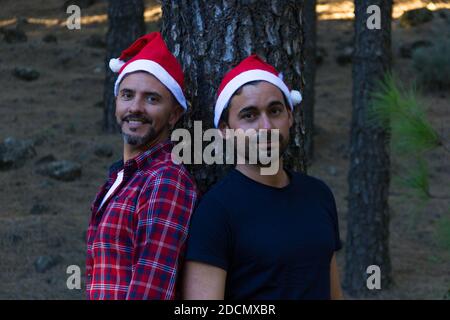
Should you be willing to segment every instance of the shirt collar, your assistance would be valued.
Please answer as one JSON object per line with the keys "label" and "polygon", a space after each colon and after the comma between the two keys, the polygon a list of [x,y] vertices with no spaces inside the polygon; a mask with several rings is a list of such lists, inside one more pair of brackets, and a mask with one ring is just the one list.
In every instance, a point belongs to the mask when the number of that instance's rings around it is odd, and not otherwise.
{"label": "shirt collar", "polygon": [[109,169],[109,176],[114,175],[112,174],[119,172],[122,168],[123,170],[123,159],[120,159],[112,164]]}
{"label": "shirt collar", "polygon": [[171,151],[173,146],[172,141],[168,139],[168,140],[163,141],[156,144],[152,146],[147,150],[143,152],[134,158],[129,160],[130,161],[134,161],[139,169],[143,168],[151,162],[152,160],[160,157],[162,153],[172,152]]}
{"label": "shirt collar", "polygon": [[154,159],[158,158],[162,153],[170,152],[173,146],[172,141],[169,139],[158,143],[152,146],[147,150],[141,153],[134,158],[129,160],[124,164],[123,159],[118,160],[110,166],[109,173],[110,176],[116,173],[125,167],[130,168],[136,167],[139,169],[143,169],[147,165]]}

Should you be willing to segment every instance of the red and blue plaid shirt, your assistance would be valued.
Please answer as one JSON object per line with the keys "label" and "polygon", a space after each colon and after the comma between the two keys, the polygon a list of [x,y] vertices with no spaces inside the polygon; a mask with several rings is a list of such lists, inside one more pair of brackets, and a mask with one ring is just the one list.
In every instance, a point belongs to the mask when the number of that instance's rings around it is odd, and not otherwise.
{"label": "red and blue plaid shirt", "polygon": [[[111,166],[108,181],[103,185],[91,207],[92,215],[87,234],[87,260],[86,267],[88,299],[175,299],[175,288],[180,265],[183,259],[190,220],[197,198],[197,193],[195,183],[184,166],[175,164],[171,160],[172,143],[168,141],[158,144],[125,163],[119,161]],[[104,197],[116,179],[118,172],[124,170],[123,181],[107,201],[99,208]]]}

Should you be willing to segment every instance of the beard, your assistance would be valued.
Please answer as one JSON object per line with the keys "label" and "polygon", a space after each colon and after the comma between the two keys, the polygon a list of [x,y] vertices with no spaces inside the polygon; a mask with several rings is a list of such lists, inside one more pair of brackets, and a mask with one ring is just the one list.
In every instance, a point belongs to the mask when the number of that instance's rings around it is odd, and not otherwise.
{"label": "beard", "polygon": [[[152,119],[148,117],[141,115],[130,115],[126,116],[119,122],[118,122],[124,142],[135,147],[143,146],[147,144],[153,140],[158,136],[158,132],[154,128]],[[148,130],[142,135],[133,134],[129,133],[125,133],[123,130],[123,126],[125,122],[134,121],[140,121],[145,124],[148,124]],[[131,128],[130,131],[134,131]]]}
{"label": "beard", "polygon": [[[259,135],[257,139],[256,150],[256,164],[260,167],[267,167],[271,166],[271,162],[267,163],[262,163],[260,155],[262,153],[266,155],[266,157],[271,158],[273,153],[275,156],[275,152],[272,146],[268,146],[266,150],[260,150],[261,146],[259,143],[261,140]],[[277,160],[281,159],[287,150],[289,145],[289,136],[285,137],[280,133],[278,135],[278,145],[274,148],[278,148],[278,159],[270,159],[273,160]],[[250,153],[251,151],[255,151],[255,149],[252,150],[249,144],[251,143],[248,138],[246,140],[245,147],[245,151],[243,155],[246,163],[249,164],[251,160]],[[265,142],[270,143],[272,139],[270,131],[268,131],[268,136]],[[237,140],[235,137],[235,158],[238,154],[237,145]]]}
{"label": "beard", "polygon": [[[280,132],[279,134],[279,139],[278,144],[279,145],[274,148],[277,148],[278,156],[276,159],[272,159],[272,160],[279,161],[283,156],[287,150],[289,145],[289,135],[286,139]],[[259,156],[259,152],[257,162],[258,166],[263,167],[269,167],[273,164],[271,164],[272,161],[266,164],[261,163]],[[272,147],[269,147],[266,151],[267,157],[272,158],[272,154],[277,154],[272,149]],[[270,140],[271,139],[267,140],[270,141]]]}
{"label": "beard", "polygon": [[138,147],[141,146],[145,145],[152,141],[157,135],[155,130],[151,127],[144,136],[138,136],[122,132],[122,137],[123,135],[124,142],[130,145]]}

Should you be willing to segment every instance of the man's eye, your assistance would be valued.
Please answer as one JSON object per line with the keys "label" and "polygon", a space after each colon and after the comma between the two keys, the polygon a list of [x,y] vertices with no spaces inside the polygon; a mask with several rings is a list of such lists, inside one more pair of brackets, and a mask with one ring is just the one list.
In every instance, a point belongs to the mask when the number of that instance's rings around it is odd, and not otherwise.
{"label": "man's eye", "polygon": [[147,102],[153,104],[157,102],[158,102],[158,98],[157,97],[153,95],[149,95],[148,97],[147,95]]}
{"label": "man's eye", "polygon": [[128,92],[123,92],[121,96],[124,100],[130,100],[132,98],[132,94]]}
{"label": "man's eye", "polygon": [[246,113],[242,115],[242,119],[249,120],[253,119],[254,118],[254,114],[252,113]]}
{"label": "man's eye", "polygon": [[272,109],[271,113],[275,115],[279,115],[281,113],[281,109],[279,108],[276,108]]}

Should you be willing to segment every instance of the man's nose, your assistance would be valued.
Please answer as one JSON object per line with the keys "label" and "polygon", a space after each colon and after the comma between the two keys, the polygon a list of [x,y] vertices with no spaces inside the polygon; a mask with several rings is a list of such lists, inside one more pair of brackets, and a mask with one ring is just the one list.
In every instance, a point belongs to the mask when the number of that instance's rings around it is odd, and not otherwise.
{"label": "man's nose", "polygon": [[263,113],[260,117],[259,125],[259,129],[264,129],[271,130],[273,126],[272,125],[271,119],[266,115],[268,114]]}
{"label": "man's nose", "polygon": [[143,112],[144,108],[144,102],[142,98],[138,96],[137,95],[130,106],[129,111],[131,113],[136,113]]}

